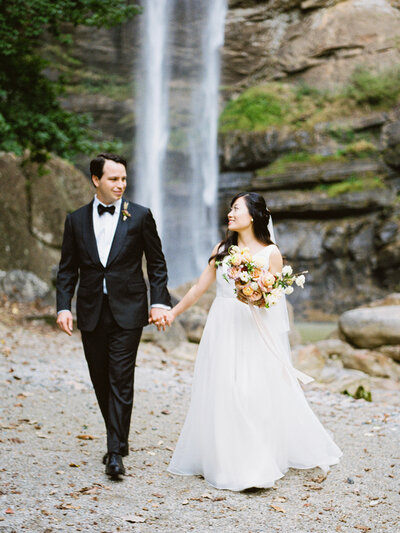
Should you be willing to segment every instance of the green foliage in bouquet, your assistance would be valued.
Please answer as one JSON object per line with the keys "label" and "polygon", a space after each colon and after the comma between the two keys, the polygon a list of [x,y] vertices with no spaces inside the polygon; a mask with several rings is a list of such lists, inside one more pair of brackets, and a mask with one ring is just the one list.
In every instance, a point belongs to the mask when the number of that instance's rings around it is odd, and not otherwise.
{"label": "green foliage in bouquet", "polygon": [[48,34],[62,42],[70,42],[70,36],[62,33],[66,22],[75,26],[79,24],[93,27],[93,33],[95,38],[96,28],[113,26],[139,13],[141,9],[138,5],[122,0],[65,0],[61,2],[49,0],[18,0],[11,2],[3,2],[0,14],[0,59],[2,66],[0,74],[0,150],[11,151],[21,154],[26,148],[30,150],[31,160],[44,161],[50,151],[68,159],[78,152],[89,152],[99,147],[94,141],[94,132],[88,134],[89,117],[72,113],[62,108],[59,101],[64,89],[63,78],[53,81],[44,75],[48,63],[41,55],[41,44]]}

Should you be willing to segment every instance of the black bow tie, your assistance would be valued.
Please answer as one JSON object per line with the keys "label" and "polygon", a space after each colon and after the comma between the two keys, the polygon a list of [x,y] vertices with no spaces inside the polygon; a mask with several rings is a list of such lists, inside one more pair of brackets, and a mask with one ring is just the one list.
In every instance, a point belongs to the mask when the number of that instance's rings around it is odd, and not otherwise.
{"label": "black bow tie", "polygon": [[106,212],[111,213],[109,214],[113,215],[115,211],[115,205],[105,206],[99,203],[97,207],[99,216],[101,216]]}

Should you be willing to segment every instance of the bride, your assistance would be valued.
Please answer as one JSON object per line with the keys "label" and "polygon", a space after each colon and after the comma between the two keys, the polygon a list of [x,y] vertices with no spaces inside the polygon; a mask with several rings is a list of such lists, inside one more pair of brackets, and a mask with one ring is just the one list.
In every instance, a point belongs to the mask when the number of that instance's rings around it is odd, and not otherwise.
{"label": "bride", "polygon": [[313,380],[291,365],[286,305],[283,298],[276,306],[266,309],[247,305],[236,299],[233,280],[226,281],[226,264],[222,261],[231,245],[248,248],[253,256],[263,256],[266,266],[272,274],[282,271],[282,257],[278,247],[272,242],[270,215],[262,196],[256,193],[241,193],[233,198],[228,216],[227,238],[215,247],[208,264],[197,282],[176,306],[165,315],[168,324],[197,301],[216,279],[217,293],[209,313],[198,351],[193,380],[191,401],[187,416],[168,470],[172,473],[183,475],[202,475],[213,487],[238,491],[252,487],[269,488],[291,468],[306,469],[320,467],[326,473],[331,465],[338,463],[342,452],[311,410],[298,380],[307,383]]}

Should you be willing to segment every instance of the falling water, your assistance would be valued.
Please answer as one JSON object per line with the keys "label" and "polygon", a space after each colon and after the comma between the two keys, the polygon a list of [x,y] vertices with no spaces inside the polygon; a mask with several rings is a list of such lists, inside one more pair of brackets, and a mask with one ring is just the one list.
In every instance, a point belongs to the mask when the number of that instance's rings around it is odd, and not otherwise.
{"label": "falling water", "polygon": [[150,207],[156,219],[168,264],[170,285],[175,286],[197,277],[206,264],[211,251],[218,238],[216,205],[218,182],[217,136],[219,71],[219,50],[223,43],[226,0],[143,0],[144,11],[141,22],[141,68],[134,74],[137,87],[137,138],[135,156],[135,200]]}

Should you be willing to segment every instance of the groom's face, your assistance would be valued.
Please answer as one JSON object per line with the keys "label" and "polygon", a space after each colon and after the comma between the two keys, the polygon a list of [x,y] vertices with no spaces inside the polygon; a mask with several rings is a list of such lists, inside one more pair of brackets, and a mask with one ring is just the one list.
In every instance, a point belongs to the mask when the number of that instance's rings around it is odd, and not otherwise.
{"label": "groom's face", "polygon": [[127,182],[126,170],[124,165],[120,163],[117,163],[111,160],[106,160],[103,169],[103,173],[101,179],[93,175],[92,180],[96,188],[96,193],[99,201],[107,205],[114,202],[122,197],[126,188]]}

